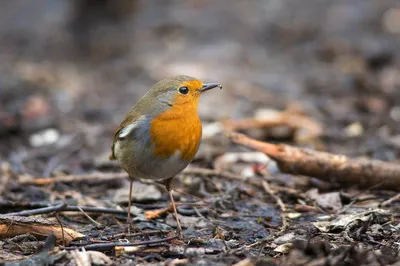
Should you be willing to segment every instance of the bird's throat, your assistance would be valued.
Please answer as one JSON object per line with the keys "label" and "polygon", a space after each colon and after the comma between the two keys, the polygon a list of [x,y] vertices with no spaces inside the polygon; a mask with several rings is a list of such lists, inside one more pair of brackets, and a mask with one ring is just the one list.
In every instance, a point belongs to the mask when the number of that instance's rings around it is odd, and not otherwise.
{"label": "bird's throat", "polygon": [[154,144],[154,156],[159,156],[165,158],[179,154],[182,159],[188,161],[192,160],[197,152],[200,142],[202,131],[201,123],[197,113],[197,102],[195,106],[186,105],[175,105],[166,111],[152,119],[150,130],[151,139]]}

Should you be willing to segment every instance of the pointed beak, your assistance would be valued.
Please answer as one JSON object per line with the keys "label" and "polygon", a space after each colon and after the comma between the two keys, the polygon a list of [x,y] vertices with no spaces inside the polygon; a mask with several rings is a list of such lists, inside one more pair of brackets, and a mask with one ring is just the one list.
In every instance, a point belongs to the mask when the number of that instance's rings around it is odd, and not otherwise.
{"label": "pointed beak", "polygon": [[202,94],[204,92],[212,89],[218,87],[221,89],[222,89],[222,88],[221,84],[217,83],[205,83],[207,84],[203,84],[202,88],[199,90]]}

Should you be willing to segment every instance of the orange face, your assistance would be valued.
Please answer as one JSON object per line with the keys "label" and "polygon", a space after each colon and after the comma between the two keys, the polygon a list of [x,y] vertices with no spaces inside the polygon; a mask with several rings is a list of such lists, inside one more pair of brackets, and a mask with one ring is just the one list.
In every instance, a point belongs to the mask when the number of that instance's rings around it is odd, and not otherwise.
{"label": "orange face", "polygon": [[199,99],[203,85],[202,81],[197,80],[194,80],[190,81],[186,81],[180,84],[181,85],[177,88],[177,92],[175,96],[173,101],[173,105],[190,105],[195,108],[197,109]]}
{"label": "orange face", "polygon": [[152,120],[150,133],[155,145],[154,155],[166,158],[175,154],[179,154],[182,159],[189,161],[194,157],[198,149],[201,137],[201,123],[197,113],[198,102],[200,97],[200,94],[208,90],[221,85],[215,83],[205,84],[198,80],[191,80],[180,83],[177,89],[177,93],[173,97],[171,108],[156,117]]}
{"label": "orange face", "polygon": [[212,89],[216,87],[221,87],[220,84],[214,83],[209,83],[205,84],[199,80],[191,80],[189,81],[185,81],[179,84],[178,88],[177,89],[177,93],[174,97],[174,99],[172,103],[174,105],[185,105],[193,107],[197,109],[199,99],[200,95],[201,94],[206,91]]}
{"label": "orange face", "polygon": [[[179,152],[182,158],[186,160],[190,160],[193,158],[197,151],[201,136],[201,125],[197,113],[198,102],[203,84],[200,80],[192,80],[181,83],[172,102],[172,107],[152,120],[151,133],[155,146],[154,156],[160,156],[165,158],[171,156],[177,152]],[[163,131],[163,134],[158,133]]]}

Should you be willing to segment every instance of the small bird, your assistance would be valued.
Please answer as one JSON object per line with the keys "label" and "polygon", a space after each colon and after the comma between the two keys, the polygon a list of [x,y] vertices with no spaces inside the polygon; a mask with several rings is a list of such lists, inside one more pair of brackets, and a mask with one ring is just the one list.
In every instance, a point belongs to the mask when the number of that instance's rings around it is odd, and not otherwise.
{"label": "small bird", "polygon": [[202,125],[197,111],[199,99],[201,94],[216,87],[223,88],[219,83],[203,83],[197,79],[183,74],[165,79],[159,82],[142,97],[128,113],[115,133],[111,149],[110,159],[119,161],[120,166],[130,175],[130,185],[128,207],[128,231],[130,233],[132,189],[134,178],[142,179],[161,180],[166,187],[170,198],[170,206],[173,210],[177,224],[177,230],[180,237],[182,237],[182,231],[171,189],[171,181],[178,174],[190,163],[198,151],[202,133]]}

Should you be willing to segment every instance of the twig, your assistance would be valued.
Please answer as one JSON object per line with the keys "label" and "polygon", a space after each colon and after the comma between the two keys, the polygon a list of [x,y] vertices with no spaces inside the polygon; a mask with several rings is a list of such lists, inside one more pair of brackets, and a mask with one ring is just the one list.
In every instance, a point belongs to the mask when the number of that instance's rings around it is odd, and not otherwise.
{"label": "twig", "polygon": [[398,193],[398,194],[381,203],[380,205],[381,207],[385,207],[391,204],[396,201],[400,201],[400,193]]}
{"label": "twig", "polygon": [[75,175],[59,176],[52,178],[35,178],[20,176],[18,183],[22,185],[47,185],[52,184],[57,182],[64,183],[92,182],[98,182],[113,181],[117,179],[124,179],[129,177],[124,171],[120,173],[95,173],[83,175]]}
{"label": "twig", "polygon": [[[58,176],[51,178],[35,178],[23,176],[20,176],[18,183],[22,185],[47,185],[52,184],[57,182],[64,183],[92,182],[99,182],[114,181],[117,179],[124,179],[128,178],[128,174],[124,172],[116,173],[102,173],[98,172],[100,173],[95,173],[83,175],[74,175]],[[244,180],[241,176],[237,175],[227,172],[222,172],[211,169],[201,168],[191,168],[183,170],[182,174],[191,175],[216,175],[227,178],[231,179],[235,179]]]}
{"label": "twig", "polygon": [[11,169],[10,165],[7,163],[2,163],[0,166],[0,198],[5,191],[6,191],[8,185],[14,174]]}
{"label": "twig", "polygon": [[[128,175],[124,172],[118,173],[97,173],[82,175],[75,175],[59,176],[51,178],[35,178],[23,176],[19,177],[18,183],[22,185],[47,185],[52,184],[57,182],[64,183],[92,182],[101,182],[114,181],[118,179],[127,179]],[[217,176],[225,179],[234,180],[250,184],[257,187],[262,188],[261,180],[253,179],[246,179],[239,175],[224,171],[220,171],[212,169],[202,168],[188,168],[183,171],[182,174],[187,175],[194,175]],[[279,186],[271,185],[271,187],[276,191],[283,191],[291,195],[294,195],[301,198],[296,190],[289,188]]]}
{"label": "twig", "polygon": [[121,210],[109,208],[97,207],[83,207],[73,206],[69,206],[62,204],[59,205],[37,209],[5,214],[7,215],[18,216],[25,216],[50,213],[55,211],[62,212],[81,212],[81,210],[91,213],[110,214],[117,214],[127,216],[127,211],[125,210]]}
{"label": "twig", "polygon": [[272,196],[277,203],[280,208],[281,212],[282,226],[280,230],[280,232],[284,232],[288,227],[289,226],[286,215],[286,208],[281,198],[274,193],[270,187],[267,181],[263,180],[262,183],[264,189],[268,194]]}
{"label": "twig", "polygon": [[[337,214],[341,214],[344,213],[351,207],[356,203],[373,199],[375,199],[378,197],[374,196],[369,196],[362,198],[361,198],[356,195],[356,198],[353,200],[348,204],[344,206],[343,206],[341,210],[337,212]],[[361,193],[360,191],[359,195]],[[364,190],[363,192],[365,192]]]}
{"label": "twig", "polygon": [[[217,176],[225,179],[232,180],[241,181],[239,182],[247,183],[251,185],[259,188],[263,188],[263,186],[261,180],[253,178],[245,178],[239,175],[232,173],[224,171],[214,170],[216,169],[198,168],[188,168],[190,169],[185,169],[182,174],[200,175]],[[285,192],[288,194],[293,195],[299,198],[303,198],[295,189],[274,185],[270,185],[271,188],[276,191],[280,191]]]}
{"label": "twig", "polygon": [[64,247],[66,246],[66,242],[65,238],[63,225],[60,220],[58,216],[58,214],[59,213],[55,212],[55,217],[59,224],[61,228],[62,240],[63,245]]}
{"label": "twig", "polygon": [[216,175],[214,176],[224,177],[228,179],[234,179],[243,181],[245,179],[239,175],[227,172],[204,168],[188,168],[190,169],[186,169],[181,173],[184,175],[200,175],[211,176]]}
{"label": "twig", "polygon": [[[92,182],[99,182],[114,181],[117,179],[128,179],[128,174],[124,172],[119,173],[95,173],[83,175],[75,175],[59,176],[51,178],[35,178],[23,176],[20,176],[18,183],[22,185],[47,185],[52,184],[57,182],[64,183]],[[226,177],[232,179],[238,179],[243,180],[243,178],[228,172],[219,172],[211,169],[201,168],[191,168],[183,170],[182,174],[191,175],[197,175],[195,174],[204,175],[216,175]]]}
{"label": "twig", "polygon": [[256,242],[252,244],[243,246],[236,249],[232,249],[229,253],[234,253],[239,252],[245,249],[251,248],[259,245],[263,245],[260,249],[259,254],[260,255],[266,243],[283,234],[285,231],[289,226],[286,215],[286,207],[281,198],[275,194],[275,193],[271,188],[267,181],[263,180],[261,184],[265,191],[274,198],[280,208],[281,212],[281,216],[282,224],[280,230],[270,235],[264,239]]}
{"label": "twig", "polygon": [[275,234],[271,234],[266,238],[262,240],[258,241],[255,242],[249,245],[245,245],[241,247],[235,249],[231,249],[228,253],[233,254],[241,251],[245,249],[247,249],[260,245],[264,244],[274,239],[275,238]]}
{"label": "twig", "polygon": [[184,265],[188,265],[189,261],[189,259],[185,258],[184,259],[180,259],[176,258],[177,259],[174,259],[168,263],[164,265],[169,266],[175,266]]}
{"label": "twig", "polygon": [[267,181],[263,180],[262,183],[264,190],[271,196],[272,196],[279,206],[282,212],[286,212],[286,208],[281,198],[275,194],[275,193],[270,187]]}
{"label": "twig", "polygon": [[198,216],[207,220],[207,218],[203,215],[201,213],[195,206],[194,209],[195,212]]}
{"label": "twig", "polygon": [[279,117],[278,118],[269,120],[263,120],[252,118],[247,118],[239,120],[234,120],[224,121],[223,126],[224,124],[225,130],[229,130],[231,131],[247,129],[252,128],[268,128],[280,126],[287,126],[291,128],[293,128],[293,126],[288,123],[289,122]]}
{"label": "twig", "polygon": [[125,234],[127,233],[116,234],[109,237],[107,238],[110,239],[122,238],[129,237],[146,236],[148,236],[160,234],[164,234],[169,233],[169,231],[163,230],[151,230],[147,231],[143,231],[138,233]]}
{"label": "twig", "polygon": [[257,260],[259,260],[266,245],[266,243],[263,243],[260,248],[257,256]]}
{"label": "twig", "polygon": [[[4,210],[8,208],[15,208],[32,209],[48,207],[54,206],[49,203],[43,202],[15,202],[7,200],[0,200],[0,209]],[[132,205],[134,205],[139,208],[146,209],[154,209],[161,208],[165,207],[165,204],[144,204],[136,203]],[[114,214],[124,214],[122,210],[118,210],[105,208],[101,207],[104,208],[101,210],[112,210],[113,215]],[[94,210],[101,208],[99,207],[82,207],[84,211],[91,210],[96,211]],[[68,209],[72,208],[76,208],[73,206],[68,206]],[[189,205],[186,203],[182,204],[180,205]],[[56,201],[56,203],[60,202],[61,201]],[[72,209],[71,209],[71,211],[76,211]],[[95,204],[91,204],[89,205],[93,205]],[[104,211],[107,212],[108,214],[108,211]]]}
{"label": "twig", "polygon": [[400,165],[381,161],[373,160],[352,159],[347,156],[314,151],[309,149],[298,148],[282,144],[278,145],[259,141],[250,138],[242,134],[234,133],[230,133],[229,136],[235,143],[263,152],[276,161],[281,171],[287,173],[317,177],[322,180],[330,182],[333,180],[339,183],[346,184],[357,184],[363,187],[370,187],[379,183],[381,188],[395,190],[400,190]]}
{"label": "twig", "polygon": [[368,239],[365,241],[369,241],[367,242],[378,245],[385,247],[391,247],[389,245],[376,241],[372,239]]}
{"label": "twig", "polygon": [[102,225],[89,216],[80,206],[76,206],[91,222],[97,226],[100,226],[98,227],[102,226]]}
{"label": "twig", "polygon": [[15,237],[13,236],[29,233],[39,237],[46,237],[53,232],[57,238],[58,241],[62,241],[64,233],[64,240],[68,243],[75,239],[79,239],[85,236],[70,228],[63,227],[60,231],[60,225],[55,222],[39,217],[24,217],[20,216],[0,215],[0,237]]}
{"label": "twig", "polygon": [[156,240],[139,242],[135,243],[119,242],[99,243],[86,245],[82,246],[68,247],[63,248],[66,250],[70,250],[79,249],[83,247],[87,250],[100,250],[104,251],[105,250],[109,250],[118,246],[144,246],[148,245],[161,243],[173,240],[178,238],[178,234],[173,236]]}
{"label": "twig", "polygon": [[173,212],[173,205],[171,204],[169,204],[169,206],[165,208],[161,209],[154,210],[148,211],[145,212],[145,216],[147,220],[152,220],[156,219],[169,212]]}
{"label": "twig", "polygon": [[261,119],[251,118],[247,118],[239,120],[234,120],[226,121],[223,123],[225,131],[235,131],[252,128],[271,128],[279,126],[285,126],[290,129],[294,129],[296,130],[301,129],[308,133],[306,137],[295,133],[295,137],[298,142],[301,142],[317,138],[323,133],[323,129],[320,123],[305,115],[297,112],[293,112],[293,110],[287,110],[277,114],[273,117]]}
{"label": "twig", "polygon": [[40,202],[15,202],[7,200],[0,200],[0,209],[5,210],[3,209],[12,208],[25,208],[23,209],[30,208],[40,208],[52,206],[51,205],[50,203]]}
{"label": "twig", "polygon": [[9,213],[8,213],[4,215],[11,216],[25,216],[41,214],[46,214],[54,212],[63,210],[65,209],[67,205],[65,203],[61,203],[61,204],[53,206],[42,208],[32,210],[28,210],[19,212]]}
{"label": "twig", "polygon": [[[201,208],[194,210],[196,207],[196,205],[190,205],[188,206],[193,206],[194,209],[191,209],[177,208],[178,213],[187,216],[191,216],[199,213],[203,213],[205,214],[209,213],[210,210],[215,210],[214,208],[210,207],[205,208]],[[179,203],[182,205],[184,205],[184,203]]]}
{"label": "twig", "polygon": [[295,204],[293,210],[295,210],[297,212],[309,212],[322,213],[326,213],[319,207],[312,206],[299,204]]}

